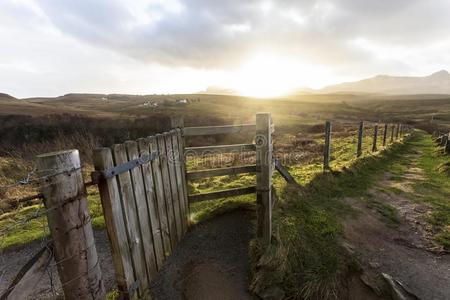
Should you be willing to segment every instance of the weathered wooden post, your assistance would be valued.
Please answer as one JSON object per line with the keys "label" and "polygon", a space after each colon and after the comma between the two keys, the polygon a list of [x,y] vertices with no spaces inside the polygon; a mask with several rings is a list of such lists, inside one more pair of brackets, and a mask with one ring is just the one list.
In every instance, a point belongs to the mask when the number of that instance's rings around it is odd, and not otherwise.
{"label": "weathered wooden post", "polygon": [[400,124],[397,124],[395,134],[395,140],[398,140],[399,138],[399,134]]}
{"label": "weathered wooden post", "polygon": [[41,192],[44,196],[44,202],[47,213],[48,223],[54,246],[55,259],[65,298],[78,300],[89,299],[105,299],[105,288],[103,282],[91,224],[91,219],[88,208],[86,189],[84,183],[79,154],[78,150],[69,150],[44,154],[37,156],[37,169],[40,179]]}
{"label": "weathered wooden post", "polygon": [[264,244],[270,244],[272,232],[272,177],[272,149],[273,151],[271,132],[271,113],[258,113],[256,116],[256,136],[255,140],[256,146],[256,168],[257,182],[256,186],[257,202],[257,234],[258,238],[261,238]]}
{"label": "weathered wooden post", "polygon": [[378,131],[378,125],[377,123],[374,127],[373,143],[372,148],[372,152],[376,152],[377,151],[377,147]]}
{"label": "weathered wooden post", "polygon": [[444,147],[444,154],[446,153],[450,153],[450,132],[448,133],[447,134],[447,139],[446,143]]}
{"label": "weathered wooden post", "polygon": [[384,125],[383,138],[383,147],[387,146],[386,145],[387,135],[388,128],[388,124],[386,124]]}
{"label": "weathered wooden post", "polygon": [[325,133],[324,152],[324,161],[323,166],[324,170],[329,170],[330,168],[330,164],[329,166],[330,161],[331,147],[331,123],[330,121],[326,121],[325,126]]}
{"label": "weathered wooden post", "polygon": [[443,134],[441,140],[440,146],[445,147],[448,141],[449,136],[447,135],[449,134]]}
{"label": "weathered wooden post", "polygon": [[394,139],[395,124],[394,126],[394,123],[391,127],[391,133],[390,142],[393,143]]}
{"label": "weathered wooden post", "polygon": [[359,124],[358,133],[357,150],[357,157],[360,157],[362,154],[362,148],[363,136],[364,126],[364,122],[361,121]]}

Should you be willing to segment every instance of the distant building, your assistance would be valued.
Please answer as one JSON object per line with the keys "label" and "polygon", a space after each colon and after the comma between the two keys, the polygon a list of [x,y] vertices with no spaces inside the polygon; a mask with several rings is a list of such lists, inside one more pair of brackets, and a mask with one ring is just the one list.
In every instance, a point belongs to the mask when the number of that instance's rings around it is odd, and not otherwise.
{"label": "distant building", "polygon": [[180,99],[175,101],[177,102],[175,103],[180,104],[188,104],[189,102],[189,100],[187,99]]}

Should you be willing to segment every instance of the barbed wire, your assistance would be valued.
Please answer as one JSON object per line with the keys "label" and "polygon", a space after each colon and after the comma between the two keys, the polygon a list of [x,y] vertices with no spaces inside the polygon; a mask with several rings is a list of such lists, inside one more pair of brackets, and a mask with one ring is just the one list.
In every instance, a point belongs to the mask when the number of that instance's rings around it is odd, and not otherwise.
{"label": "barbed wire", "polygon": [[0,190],[4,190],[13,188],[18,186],[31,184],[35,182],[38,182],[42,180],[45,180],[52,177],[63,174],[69,174],[84,168],[86,166],[82,165],[78,167],[77,167],[67,170],[62,170],[55,168],[39,170],[39,173],[44,173],[52,171],[57,171],[57,172],[38,177],[33,177],[34,175],[37,171],[37,169],[35,169],[26,174],[22,179],[20,179],[16,182],[11,184],[0,186]]}

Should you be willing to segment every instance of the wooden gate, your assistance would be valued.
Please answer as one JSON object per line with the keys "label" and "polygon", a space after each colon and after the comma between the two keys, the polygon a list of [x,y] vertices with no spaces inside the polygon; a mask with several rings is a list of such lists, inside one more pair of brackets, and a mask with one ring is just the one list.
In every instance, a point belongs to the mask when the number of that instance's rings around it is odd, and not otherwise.
{"label": "wooden gate", "polygon": [[182,144],[181,129],[176,129],[169,132],[145,138],[114,145],[110,148],[102,148],[94,150],[94,163],[95,167],[94,178],[98,184],[103,208],[106,226],[110,240],[118,287],[120,294],[126,298],[149,298],[149,285],[166,259],[173,251],[187,229],[188,207],[182,153]]}
{"label": "wooden gate", "polygon": [[[187,230],[188,222],[189,203],[257,192],[258,224],[257,236],[266,243],[270,243],[271,237],[272,183],[271,179],[274,166],[272,154],[272,135],[274,128],[269,113],[256,114],[256,124],[197,127],[183,127],[182,119],[172,123],[175,129],[165,133],[116,145],[110,148],[99,148],[94,151],[94,165],[96,170],[93,174],[93,182],[98,184],[107,230],[110,241],[118,288],[122,298],[150,299],[149,286],[166,259],[173,251]],[[218,169],[186,172],[185,156],[190,154],[201,155],[215,153],[228,153],[236,151],[256,151],[256,164]],[[187,180],[241,173],[256,173],[256,182],[254,186],[187,196]],[[184,148],[184,138],[191,136],[233,133],[254,131],[256,143]]]}

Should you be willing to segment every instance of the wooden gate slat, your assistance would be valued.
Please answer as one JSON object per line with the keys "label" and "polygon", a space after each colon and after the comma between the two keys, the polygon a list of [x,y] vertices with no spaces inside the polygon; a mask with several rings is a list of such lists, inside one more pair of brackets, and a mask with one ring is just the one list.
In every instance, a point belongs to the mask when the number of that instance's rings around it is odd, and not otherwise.
{"label": "wooden gate slat", "polygon": [[[149,217],[150,215],[150,222],[151,226],[154,249],[157,265],[158,270],[160,269],[165,259],[161,228],[158,212],[158,209],[156,195],[156,187],[154,183],[154,179],[153,172],[152,163],[149,163],[142,165],[142,171],[146,195]],[[139,153],[142,155],[146,155],[150,153],[150,140],[147,138],[138,139],[138,143]]]}
{"label": "wooden gate slat", "polygon": [[[128,232],[130,246],[134,269],[137,279],[143,279],[147,278],[144,252],[142,245],[142,239],[139,231],[138,214],[133,192],[130,172],[125,172],[118,175],[119,189],[121,196],[125,221]],[[117,144],[113,146],[113,153],[116,166],[128,162],[125,146],[124,144]],[[139,293],[143,294],[147,292],[149,284],[147,280],[139,280]]]}
{"label": "wooden gate slat", "polygon": [[[147,202],[142,173],[142,166],[133,168],[130,172],[131,174],[132,185],[134,192],[138,218],[138,222],[141,235],[143,249],[144,251],[147,273],[149,276],[149,281],[156,277],[157,273],[157,269],[152,235],[150,221],[150,215],[149,217]],[[133,141],[127,141],[125,144],[129,161],[139,158],[137,142]]]}
{"label": "wooden gate slat", "polygon": [[181,215],[182,233],[183,235],[187,230],[187,212],[185,202],[185,189],[183,184],[183,180],[184,174],[182,171],[180,156],[181,151],[180,150],[180,146],[178,138],[178,134],[177,130],[172,130],[172,144],[174,156],[174,164],[176,176],[176,180],[178,192]]}
{"label": "wooden gate slat", "polygon": [[165,198],[166,208],[169,224],[169,230],[170,238],[172,249],[175,249],[177,242],[177,236],[175,220],[174,215],[174,211],[173,202],[169,177],[168,162],[164,136],[160,134],[157,134],[156,137],[160,157],[160,161],[164,191]]}
{"label": "wooden gate slat", "polygon": [[175,167],[175,161],[174,157],[175,157],[173,149],[172,140],[173,132],[169,132],[164,134],[164,138],[166,147],[169,176],[170,183],[172,195],[174,215],[175,219],[175,223],[177,232],[177,238],[180,242],[182,235],[183,231],[181,221],[181,210],[178,191],[176,174]]}
{"label": "wooden gate slat", "polygon": [[[114,265],[118,289],[121,294],[126,294],[128,290],[136,280],[134,275],[127,231],[123,215],[117,178],[101,179],[98,185],[101,198],[103,212],[111,246],[112,258]],[[107,148],[101,148],[94,151],[94,166],[97,171],[105,170],[114,166],[111,149]],[[130,297],[137,300],[137,294],[135,293]]]}
{"label": "wooden gate slat", "polygon": [[[163,242],[164,249],[164,253],[166,257],[170,255],[172,251],[170,237],[169,227],[169,223],[166,206],[164,187],[162,176],[161,163],[159,155],[152,163],[153,175],[154,175],[156,196],[158,207],[158,212]],[[150,147],[151,151],[158,151],[158,149],[156,137],[150,137]]]}

